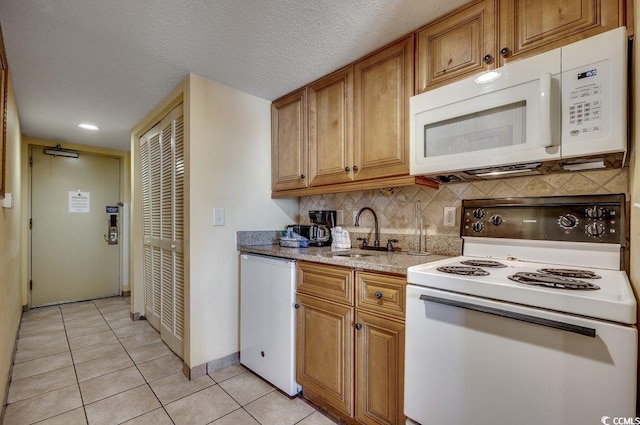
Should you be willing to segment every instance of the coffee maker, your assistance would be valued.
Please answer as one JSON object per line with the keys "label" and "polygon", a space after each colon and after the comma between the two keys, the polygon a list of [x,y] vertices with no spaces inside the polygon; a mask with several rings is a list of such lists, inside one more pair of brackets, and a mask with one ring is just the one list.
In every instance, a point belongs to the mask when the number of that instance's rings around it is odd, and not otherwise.
{"label": "coffee maker", "polygon": [[331,228],[336,226],[336,210],[309,210],[309,217],[312,224],[309,233],[309,237],[310,245],[317,246],[326,246],[331,245]]}

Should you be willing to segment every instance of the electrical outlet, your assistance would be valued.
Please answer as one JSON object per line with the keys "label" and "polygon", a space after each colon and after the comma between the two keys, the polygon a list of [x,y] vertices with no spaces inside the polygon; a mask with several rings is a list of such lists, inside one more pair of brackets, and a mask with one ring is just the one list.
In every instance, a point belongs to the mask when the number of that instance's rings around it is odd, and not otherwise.
{"label": "electrical outlet", "polygon": [[449,227],[454,227],[456,222],[456,207],[444,207],[444,226]]}

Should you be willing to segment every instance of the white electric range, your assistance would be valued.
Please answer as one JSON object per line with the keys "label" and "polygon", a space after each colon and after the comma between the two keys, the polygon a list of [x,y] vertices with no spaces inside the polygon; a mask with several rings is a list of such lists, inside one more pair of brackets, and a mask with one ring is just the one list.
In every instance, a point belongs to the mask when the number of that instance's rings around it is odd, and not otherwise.
{"label": "white electric range", "polygon": [[462,256],[411,267],[408,271],[405,363],[405,413],[411,420],[424,425],[433,423],[489,425],[517,423],[521,425],[601,423],[603,417],[635,417],[637,365],[636,301],[624,268],[626,240],[625,200],[622,194],[571,197],[518,198],[462,201],[461,234],[464,240]]}

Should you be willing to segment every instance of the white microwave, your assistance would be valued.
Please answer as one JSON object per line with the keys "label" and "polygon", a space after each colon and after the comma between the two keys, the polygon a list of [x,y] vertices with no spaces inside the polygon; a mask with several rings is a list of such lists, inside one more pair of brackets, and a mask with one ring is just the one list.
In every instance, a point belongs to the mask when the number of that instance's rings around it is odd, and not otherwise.
{"label": "white microwave", "polygon": [[410,171],[412,175],[424,175],[445,182],[474,179],[537,174],[556,171],[570,171],[624,166],[627,147],[627,42],[626,29],[622,27],[530,58],[509,63],[497,69],[414,96],[410,100]]}

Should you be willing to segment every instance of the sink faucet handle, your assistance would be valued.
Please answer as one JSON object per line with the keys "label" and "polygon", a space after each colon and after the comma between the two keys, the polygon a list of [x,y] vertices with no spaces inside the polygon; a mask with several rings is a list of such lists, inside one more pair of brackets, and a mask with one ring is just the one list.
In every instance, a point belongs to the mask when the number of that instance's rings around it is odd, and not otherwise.
{"label": "sink faucet handle", "polygon": [[388,251],[392,251],[395,247],[393,245],[394,243],[398,243],[400,241],[397,239],[388,239],[387,245],[387,249]]}
{"label": "sink faucet handle", "polygon": [[357,241],[361,241],[362,242],[361,246],[368,246],[368,242],[367,238],[362,237],[358,237],[357,240]]}

